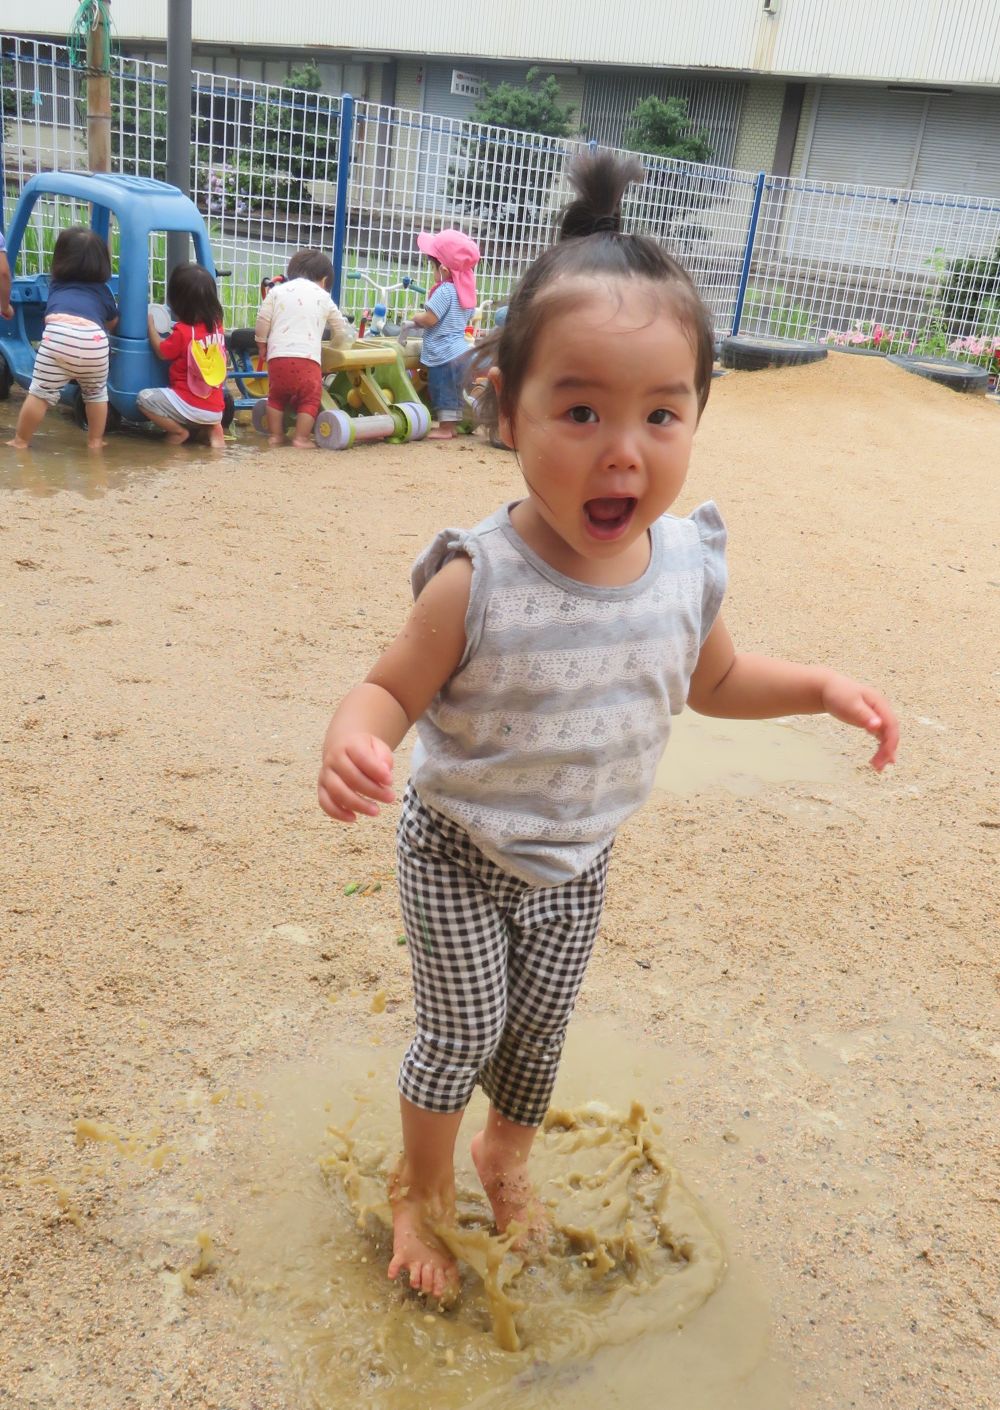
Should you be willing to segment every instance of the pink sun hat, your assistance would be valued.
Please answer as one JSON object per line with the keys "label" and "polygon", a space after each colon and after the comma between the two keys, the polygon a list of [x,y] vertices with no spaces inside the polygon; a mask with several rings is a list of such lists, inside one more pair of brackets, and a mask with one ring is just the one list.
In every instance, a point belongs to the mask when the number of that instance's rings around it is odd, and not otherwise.
{"label": "pink sun hat", "polygon": [[474,268],[480,257],[479,248],[472,239],[456,229],[445,229],[435,234],[421,233],[417,235],[417,246],[422,253],[434,259],[448,270],[455,287],[460,306],[464,309],[472,309],[476,307],[477,300]]}

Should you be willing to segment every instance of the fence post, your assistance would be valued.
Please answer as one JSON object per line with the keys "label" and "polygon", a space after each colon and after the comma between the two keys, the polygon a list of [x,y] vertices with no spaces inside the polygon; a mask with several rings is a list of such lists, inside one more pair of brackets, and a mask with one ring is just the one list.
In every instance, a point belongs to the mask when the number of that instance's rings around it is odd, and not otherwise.
{"label": "fence post", "polygon": [[353,97],[345,92],[341,99],[340,121],[338,143],[338,165],[337,169],[333,259],[334,271],[332,294],[333,301],[339,305],[342,291],[344,254],[345,249],[349,184],[352,158],[354,103]]}
{"label": "fence post", "polygon": [[757,227],[766,177],[764,172],[759,172],[756,181],[754,197],[747,235],[745,249],[731,331],[731,337],[739,333]]}

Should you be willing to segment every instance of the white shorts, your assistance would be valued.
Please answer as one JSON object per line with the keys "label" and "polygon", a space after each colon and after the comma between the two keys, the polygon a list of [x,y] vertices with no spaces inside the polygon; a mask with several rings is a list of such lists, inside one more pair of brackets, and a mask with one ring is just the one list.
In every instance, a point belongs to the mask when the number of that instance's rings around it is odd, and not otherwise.
{"label": "white shorts", "polygon": [[109,343],[106,331],[93,322],[72,323],[55,321],[46,324],[36,353],[29,393],[51,405],[57,404],[63,389],[69,382],[78,381],[85,402],[108,402],[107,383],[109,368]]}
{"label": "white shorts", "polygon": [[223,412],[219,411],[211,411],[196,407],[185,401],[171,388],[158,387],[139,390],[137,397],[137,405],[139,410],[147,415],[151,413],[190,426],[199,426],[221,424]]}

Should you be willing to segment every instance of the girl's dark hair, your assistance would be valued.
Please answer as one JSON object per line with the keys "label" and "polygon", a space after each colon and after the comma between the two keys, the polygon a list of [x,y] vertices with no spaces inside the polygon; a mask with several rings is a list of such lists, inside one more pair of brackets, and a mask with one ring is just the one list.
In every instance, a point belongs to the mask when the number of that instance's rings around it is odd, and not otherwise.
{"label": "girl's dark hair", "polygon": [[54,246],[51,269],[51,278],[58,282],[106,283],[111,276],[112,268],[108,246],[102,237],[86,226],[72,226],[61,231]]}
{"label": "girl's dark hair", "polygon": [[167,286],[167,301],[176,319],[191,326],[202,322],[210,332],[223,323],[223,313],[214,278],[204,267],[195,263],[181,263],[174,268],[170,275]]}
{"label": "girl's dark hair", "polygon": [[326,281],[332,282],[334,274],[333,264],[327,255],[320,250],[308,248],[296,252],[290,260],[287,272],[287,279],[306,278],[318,283]]}
{"label": "girl's dark hair", "polygon": [[505,322],[478,345],[474,356],[472,376],[483,377],[492,365],[501,371],[500,401],[489,383],[477,398],[477,417],[494,431],[501,414],[513,417],[536,340],[558,297],[554,281],[579,278],[639,278],[661,285],[667,304],[685,332],[695,354],[695,383],[700,414],[708,400],[714,357],[714,339],[711,318],[687,272],[652,237],[621,231],[621,201],[627,186],[645,175],[637,159],[620,159],[606,152],[576,158],[567,175],[577,195],[563,213],[557,243],[544,252],[524,275],[511,298]]}

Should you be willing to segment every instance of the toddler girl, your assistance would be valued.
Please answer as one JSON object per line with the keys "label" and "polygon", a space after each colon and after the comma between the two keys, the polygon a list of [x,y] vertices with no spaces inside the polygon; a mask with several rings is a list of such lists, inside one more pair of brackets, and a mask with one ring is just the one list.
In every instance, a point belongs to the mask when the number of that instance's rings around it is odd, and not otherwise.
{"label": "toddler girl", "polygon": [[292,445],[300,449],[316,449],[311,436],[323,393],[321,355],[324,332],[330,330],[330,347],[345,349],[351,347],[355,333],[329,294],[334,272],[330,259],[318,249],[303,249],[290,259],[286,278],[271,284],[257,317],[255,334],[261,359],[267,361],[268,375],[267,419],[270,445],[285,444],[283,424],[285,410],[290,407],[297,413]]}
{"label": "toddler girl", "polygon": [[109,358],[109,334],[118,324],[118,309],[107,283],[112,274],[109,250],[103,238],[87,227],[82,226],[63,229],[55,242],[42,338],[37,349],[28,393],[19,415],[13,439],[6,444],[19,449],[28,448],[50,405],[57,405],[63,388],[71,381],[79,383],[86,409],[89,449],[101,449],[107,419]]}
{"label": "toddler girl", "polygon": [[206,429],[210,446],[218,450],[225,447],[225,435],[221,424],[225,406],[222,380],[216,386],[205,382],[192,355],[192,344],[197,344],[206,355],[212,349],[221,350],[224,367],[225,345],[223,313],[214,278],[203,266],[193,263],[180,263],[170,273],[167,286],[167,303],[176,321],[169,335],[160,337],[151,312],[148,319],[148,338],[157,356],[169,361],[169,386],[143,389],[137,394],[137,406],[144,416],[165,431],[167,442],[178,445],[188,441],[195,430]]}
{"label": "toddler girl", "polygon": [[709,394],[713,359],[711,320],[688,276],[650,237],[620,233],[620,196],[642,168],[602,154],[581,160],[571,175],[578,197],[564,215],[560,241],[535,262],[513,296],[505,324],[482,345],[489,361],[486,419],[517,454],[527,493],[470,530],[444,529],[419,557],[413,571],[414,608],[401,634],[339,706],[327,731],[318,788],[321,807],[331,818],[350,823],[392,801],[392,753],[414,723],[419,731],[398,829],[397,876],[413,974],[417,1031],[400,1069],[403,1155],[391,1188],[395,1245],[388,1275],[407,1270],[411,1287],[440,1296],[456,1286],[455,1264],[433,1229],[454,1215],[453,1149],[464,1109],[477,1081],[491,1100],[485,1127],[472,1140],[472,1156],[501,1231],[516,1219],[530,1231],[542,1223],[525,1168],[532,1142],[549,1102],[565,1033],[599,925],[610,849],[619,826],[648,797],[673,716],[687,705],[706,715],[746,719],[825,711],[878,737],[875,769],[894,761],[899,730],[891,708],[878,691],[828,669],[737,652],[719,613],[726,581],[725,528],[712,502],[681,518],[668,513],[685,482],[694,434]]}
{"label": "toddler girl", "polygon": [[417,247],[432,260],[437,281],[431,289],[423,312],[417,313],[410,322],[423,330],[421,361],[427,370],[429,396],[438,427],[428,433],[428,439],[451,439],[463,414],[463,392],[471,349],[464,332],[477,301],[474,268],[480,257],[478,245],[458,230],[446,229],[435,235],[422,233],[417,236]]}

